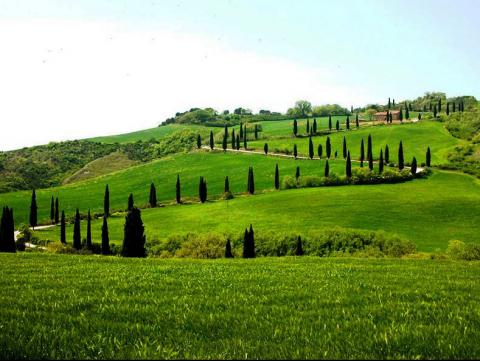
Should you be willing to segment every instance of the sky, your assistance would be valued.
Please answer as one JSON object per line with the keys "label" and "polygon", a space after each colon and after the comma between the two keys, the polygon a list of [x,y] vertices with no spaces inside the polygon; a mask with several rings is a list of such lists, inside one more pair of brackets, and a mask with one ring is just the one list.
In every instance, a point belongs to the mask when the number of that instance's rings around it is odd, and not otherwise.
{"label": "sky", "polygon": [[428,91],[444,91],[448,96],[469,95],[480,97],[480,0],[447,1],[345,0],[340,1],[300,0],[206,0],[200,1],[136,0],[0,0],[0,151],[57,141],[121,133],[154,127],[175,114],[196,107],[212,107],[220,111],[242,107],[257,111],[261,109],[284,112],[299,99],[307,99],[315,105],[337,103],[346,107],[385,102],[389,96],[398,100],[415,98]]}

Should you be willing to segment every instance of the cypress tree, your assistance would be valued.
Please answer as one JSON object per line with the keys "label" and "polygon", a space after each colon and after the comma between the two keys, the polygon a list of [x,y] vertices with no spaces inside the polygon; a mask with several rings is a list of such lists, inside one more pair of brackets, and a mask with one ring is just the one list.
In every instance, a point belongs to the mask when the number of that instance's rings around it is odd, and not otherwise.
{"label": "cypress tree", "polygon": [[418,115],[418,119],[420,122],[422,115],[420,112]]}
{"label": "cypress tree", "polygon": [[446,115],[448,116],[450,112],[449,109],[449,104],[447,101],[446,108]]}
{"label": "cypress tree", "polygon": [[255,190],[254,181],[253,167],[249,167],[247,183],[247,191],[251,194],[253,195]]}
{"label": "cypress tree", "polygon": [[390,118],[390,112],[391,111],[387,110],[386,115],[386,122],[388,125]]}
{"label": "cypress tree", "polygon": [[144,226],[141,217],[141,213],[138,208],[134,207],[127,214],[124,227],[124,238],[121,253],[122,257],[146,257],[146,250],[145,248],[146,238],[144,234]]}
{"label": "cypress tree", "polygon": [[336,123],[336,131],[339,131],[340,129],[339,120],[337,120]]}
{"label": "cypress tree", "polygon": [[303,247],[302,243],[301,236],[298,236],[296,244],[295,255],[298,256],[302,256],[304,254]]}
{"label": "cypress tree", "polygon": [[109,191],[109,187],[107,183],[104,196],[104,216],[105,214],[108,218],[110,215],[110,202]]}
{"label": "cypress tree", "polygon": [[296,170],[295,176],[298,183],[298,180],[300,176],[300,167],[298,166],[297,165]]}
{"label": "cypress tree", "polygon": [[335,151],[334,156],[335,159],[337,159],[338,153],[339,152]]}
{"label": "cypress tree", "polygon": [[207,199],[207,187],[206,180],[202,177],[200,177],[199,188],[199,196],[201,203],[204,203]]}
{"label": "cypress tree", "polygon": [[330,139],[327,135],[326,144],[326,155],[328,159],[330,159],[331,153],[331,144]]}
{"label": "cypress tree", "polygon": [[228,238],[226,243],[225,250],[225,258],[234,258],[231,247],[231,244],[229,239]]}
{"label": "cypress tree", "polygon": [[350,122],[349,117],[347,114],[346,123],[346,129],[349,130],[350,128]]}
{"label": "cypress tree", "polygon": [[372,154],[369,154],[368,156],[368,160],[369,170],[372,171],[373,171],[373,158]]}
{"label": "cypress tree", "polygon": [[398,152],[398,164],[399,170],[403,170],[404,166],[404,162],[403,147],[402,141],[401,140],[399,145]]}
{"label": "cypress tree", "polygon": [[403,112],[402,108],[400,108],[399,113],[399,119],[401,123],[403,120]]}
{"label": "cypress tree", "polygon": [[176,187],[176,200],[177,204],[180,204],[181,202],[181,186],[179,174],[177,174]]}
{"label": "cypress tree", "polygon": [[80,220],[80,216],[78,208],[77,208],[75,216],[73,234],[73,248],[77,250],[80,250],[82,246],[81,243],[81,237]]}
{"label": "cypress tree", "polygon": [[364,145],[364,141],[362,137],[360,151],[360,155],[361,167],[363,167],[363,163],[365,159]]}
{"label": "cypress tree", "polygon": [[293,124],[293,132],[294,136],[297,136],[298,130],[298,128],[297,119],[294,119]]}
{"label": "cypress tree", "polygon": [[323,154],[323,148],[321,144],[319,144],[317,152],[318,152],[319,159],[321,159]]}
{"label": "cypress tree", "polygon": [[388,164],[390,160],[389,159],[389,148],[387,144],[385,147],[385,163]]}
{"label": "cypress tree", "polygon": [[331,132],[332,128],[332,122],[331,115],[329,115],[329,124],[328,122],[329,126],[329,129]]}
{"label": "cypress tree", "polygon": [[52,196],[51,195],[51,199],[50,216],[50,220],[52,224],[54,223],[55,215],[54,201],[54,197]]}
{"label": "cypress tree", "polygon": [[231,145],[232,149],[235,149],[236,147],[236,141],[235,130],[236,129],[232,128],[231,141]]}
{"label": "cypress tree", "polygon": [[240,137],[243,141],[244,136],[243,131],[243,125],[244,124],[240,123]]}
{"label": "cypress tree", "polygon": [[437,116],[437,106],[435,105],[433,109],[433,114],[436,119]]}
{"label": "cypress tree", "polygon": [[352,177],[351,160],[350,153],[349,150],[347,154],[346,169],[346,174],[347,178],[351,178]]}
{"label": "cypress tree", "polygon": [[62,244],[66,244],[66,226],[65,213],[62,209],[62,212],[60,226],[60,240]]}
{"label": "cypress tree", "polygon": [[202,145],[201,137],[199,133],[197,136],[197,149],[200,149]]}
{"label": "cypress tree", "polygon": [[228,141],[228,128],[226,123],[224,126],[224,137],[227,138]]}
{"label": "cypress tree", "polygon": [[34,189],[32,192],[32,193],[30,209],[30,213],[29,222],[31,227],[34,228],[37,226],[37,211],[38,209],[36,199],[36,194]]}
{"label": "cypress tree", "polygon": [[222,142],[222,148],[225,153],[227,149],[227,137],[224,135]]}
{"label": "cypress tree", "polygon": [[309,119],[307,119],[306,128],[306,134],[309,134],[310,132],[310,128]]}
{"label": "cypress tree", "polygon": [[358,113],[356,113],[356,128],[359,128],[359,120]]}
{"label": "cypress tree", "polygon": [[383,152],[382,148],[380,152],[379,165],[379,174],[382,174],[383,173],[384,165]]}
{"label": "cypress tree", "polygon": [[314,118],[313,123],[313,133],[316,134],[317,132],[317,122],[316,118]]}
{"label": "cypress tree", "polygon": [[393,115],[391,112],[389,115],[390,120],[389,118],[389,121],[391,125],[393,121]]}
{"label": "cypress tree", "polygon": [[389,97],[388,99],[388,109],[392,108],[391,107],[391,102]]}
{"label": "cypress tree", "polygon": [[236,150],[238,151],[240,148],[240,137],[237,133],[236,138]]}
{"label": "cypress tree", "polygon": [[309,155],[310,159],[313,159],[314,155],[314,147],[311,136],[309,138]]}
{"label": "cypress tree", "polygon": [[252,225],[250,225],[250,230],[245,229],[244,238],[243,258],[255,258],[255,248],[254,237],[254,233]]}
{"label": "cypress tree", "polygon": [[275,173],[275,181],[274,186],[275,184],[275,189],[278,190],[280,186],[279,181],[279,174],[278,163],[276,164]]}
{"label": "cypress tree", "polygon": [[438,109],[437,107],[438,112],[441,112],[441,105],[442,107],[441,99],[439,99],[438,102]]}
{"label": "cypress tree", "polygon": [[255,140],[259,139],[258,138],[258,126],[259,125],[255,124],[254,132],[255,136]]}
{"label": "cypress tree", "polygon": [[408,120],[410,118],[409,113],[409,109],[407,103],[405,103],[405,118]]}
{"label": "cypress tree", "polygon": [[393,99],[393,107],[395,107],[395,99]]}
{"label": "cypress tree", "polygon": [[426,157],[426,166],[429,167],[431,166],[431,154],[430,147],[427,148]]}
{"label": "cypress tree", "polygon": [[8,207],[4,207],[1,219],[0,228],[0,252],[16,253],[16,248],[14,230],[15,229],[14,224],[13,210]]}
{"label": "cypress tree", "polygon": [[426,104],[424,104],[423,108],[423,112],[426,112]]}
{"label": "cypress tree", "polygon": [[346,139],[347,138],[343,137],[343,147],[342,145],[343,151],[343,158],[346,159],[347,155],[347,148]]}
{"label": "cypress tree", "polygon": [[90,210],[88,210],[87,221],[87,230],[86,243],[86,247],[89,251],[90,250],[92,249],[92,245],[91,226],[91,217]]}
{"label": "cypress tree", "polygon": [[297,150],[297,146],[298,145],[294,144],[294,152],[293,150],[294,154],[294,158],[297,159],[298,154]]}
{"label": "cypress tree", "polygon": [[128,211],[132,210],[134,206],[134,202],[133,195],[131,192],[128,199],[128,204],[127,209]]}
{"label": "cypress tree", "polygon": [[150,207],[154,208],[155,207],[157,206],[157,202],[156,189],[154,184],[152,181],[150,188],[149,201]]}
{"label": "cypress tree", "polygon": [[247,136],[246,131],[245,129],[243,141],[245,151],[246,149],[247,151]]}
{"label": "cypress tree", "polygon": [[55,224],[58,224],[59,222],[59,201],[58,197],[56,197],[55,202]]}
{"label": "cypress tree", "polygon": [[109,255],[111,252],[109,242],[109,233],[108,228],[107,217],[105,216],[104,215],[103,220],[101,235],[102,241],[101,247],[101,251],[102,255]]}
{"label": "cypress tree", "polygon": [[367,150],[367,158],[373,157],[372,156],[372,139],[370,133],[368,137]]}
{"label": "cypress tree", "polygon": [[229,181],[229,177],[227,176],[225,177],[224,186],[224,193],[228,193],[230,192]]}
{"label": "cypress tree", "polygon": [[264,146],[264,152],[266,156],[268,153],[268,143],[265,143]]}
{"label": "cypress tree", "polygon": [[325,177],[329,177],[329,163],[327,158],[325,165],[324,175]]}
{"label": "cypress tree", "polygon": [[212,151],[214,148],[214,138],[213,131],[210,131],[210,147]]}
{"label": "cypress tree", "polygon": [[456,112],[456,105],[455,101],[453,102],[452,103],[452,112]]}
{"label": "cypress tree", "polygon": [[415,177],[417,170],[417,162],[415,157],[413,157],[411,165],[411,171],[412,175],[414,175]]}

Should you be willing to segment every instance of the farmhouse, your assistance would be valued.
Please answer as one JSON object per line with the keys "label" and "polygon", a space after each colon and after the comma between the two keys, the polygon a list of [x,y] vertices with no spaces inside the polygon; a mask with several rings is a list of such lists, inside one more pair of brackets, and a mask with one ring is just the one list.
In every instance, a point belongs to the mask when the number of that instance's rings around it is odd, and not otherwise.
{"label": "farmhouse", "polygon": [[[387,121],[387,112],[378,112],[374,114],[374,120],[377,121]],[[400,111],[398,110],[393,110],[389,112],[392,116],[392,120],[399,120],[400,118]]]}

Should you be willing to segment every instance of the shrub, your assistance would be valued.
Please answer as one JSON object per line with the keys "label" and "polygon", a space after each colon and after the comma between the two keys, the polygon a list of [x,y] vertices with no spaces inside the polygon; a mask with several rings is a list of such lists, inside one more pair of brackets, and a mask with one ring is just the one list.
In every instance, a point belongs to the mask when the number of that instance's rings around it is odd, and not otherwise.
{"label": "shrub", "polygon": [[465,244],[463,241],[456,240],[449,241],[446,253],[449,258],[459,260],[465,260],[469,261],[474,260],[480,260],[480,245],[476,244]]}
{"label": "shrub", "polygon": [[207,234],[205,235],[191,235],[182,243],[181,248],[175,253],[175,257],[208,259],[223,258],[225,253],[225,245],[226,241],[225,237],[221,236],[217,234]]}

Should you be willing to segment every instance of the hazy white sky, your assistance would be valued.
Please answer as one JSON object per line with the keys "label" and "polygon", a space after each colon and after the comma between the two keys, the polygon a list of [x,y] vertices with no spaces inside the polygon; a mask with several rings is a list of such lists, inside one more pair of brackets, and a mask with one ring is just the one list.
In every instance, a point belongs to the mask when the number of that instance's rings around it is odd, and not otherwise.
{"label": "hazy white sky", "polygon": [[338,103],[346,106],[385,101],[389,95],[399,100],[417,96],[426,91],[439,90],[452,95],[469,94],[479,96],[480,51],[476,43],[480,35],[478,24],[479,7],[476,1],[423,1],[414,3],[400,1],[354,0],[338,2],[309,0],[296,1],[210,0],[200,1],[162,0],[137,1],[131,0],[0,0],[0,151],[54,141],[120,133],[152,127],[178,112],[194,107],[212,107],[220,111],[241,106],[255,110],[266,109],[284,112],[299,99],[306,99],[315,104]]}

